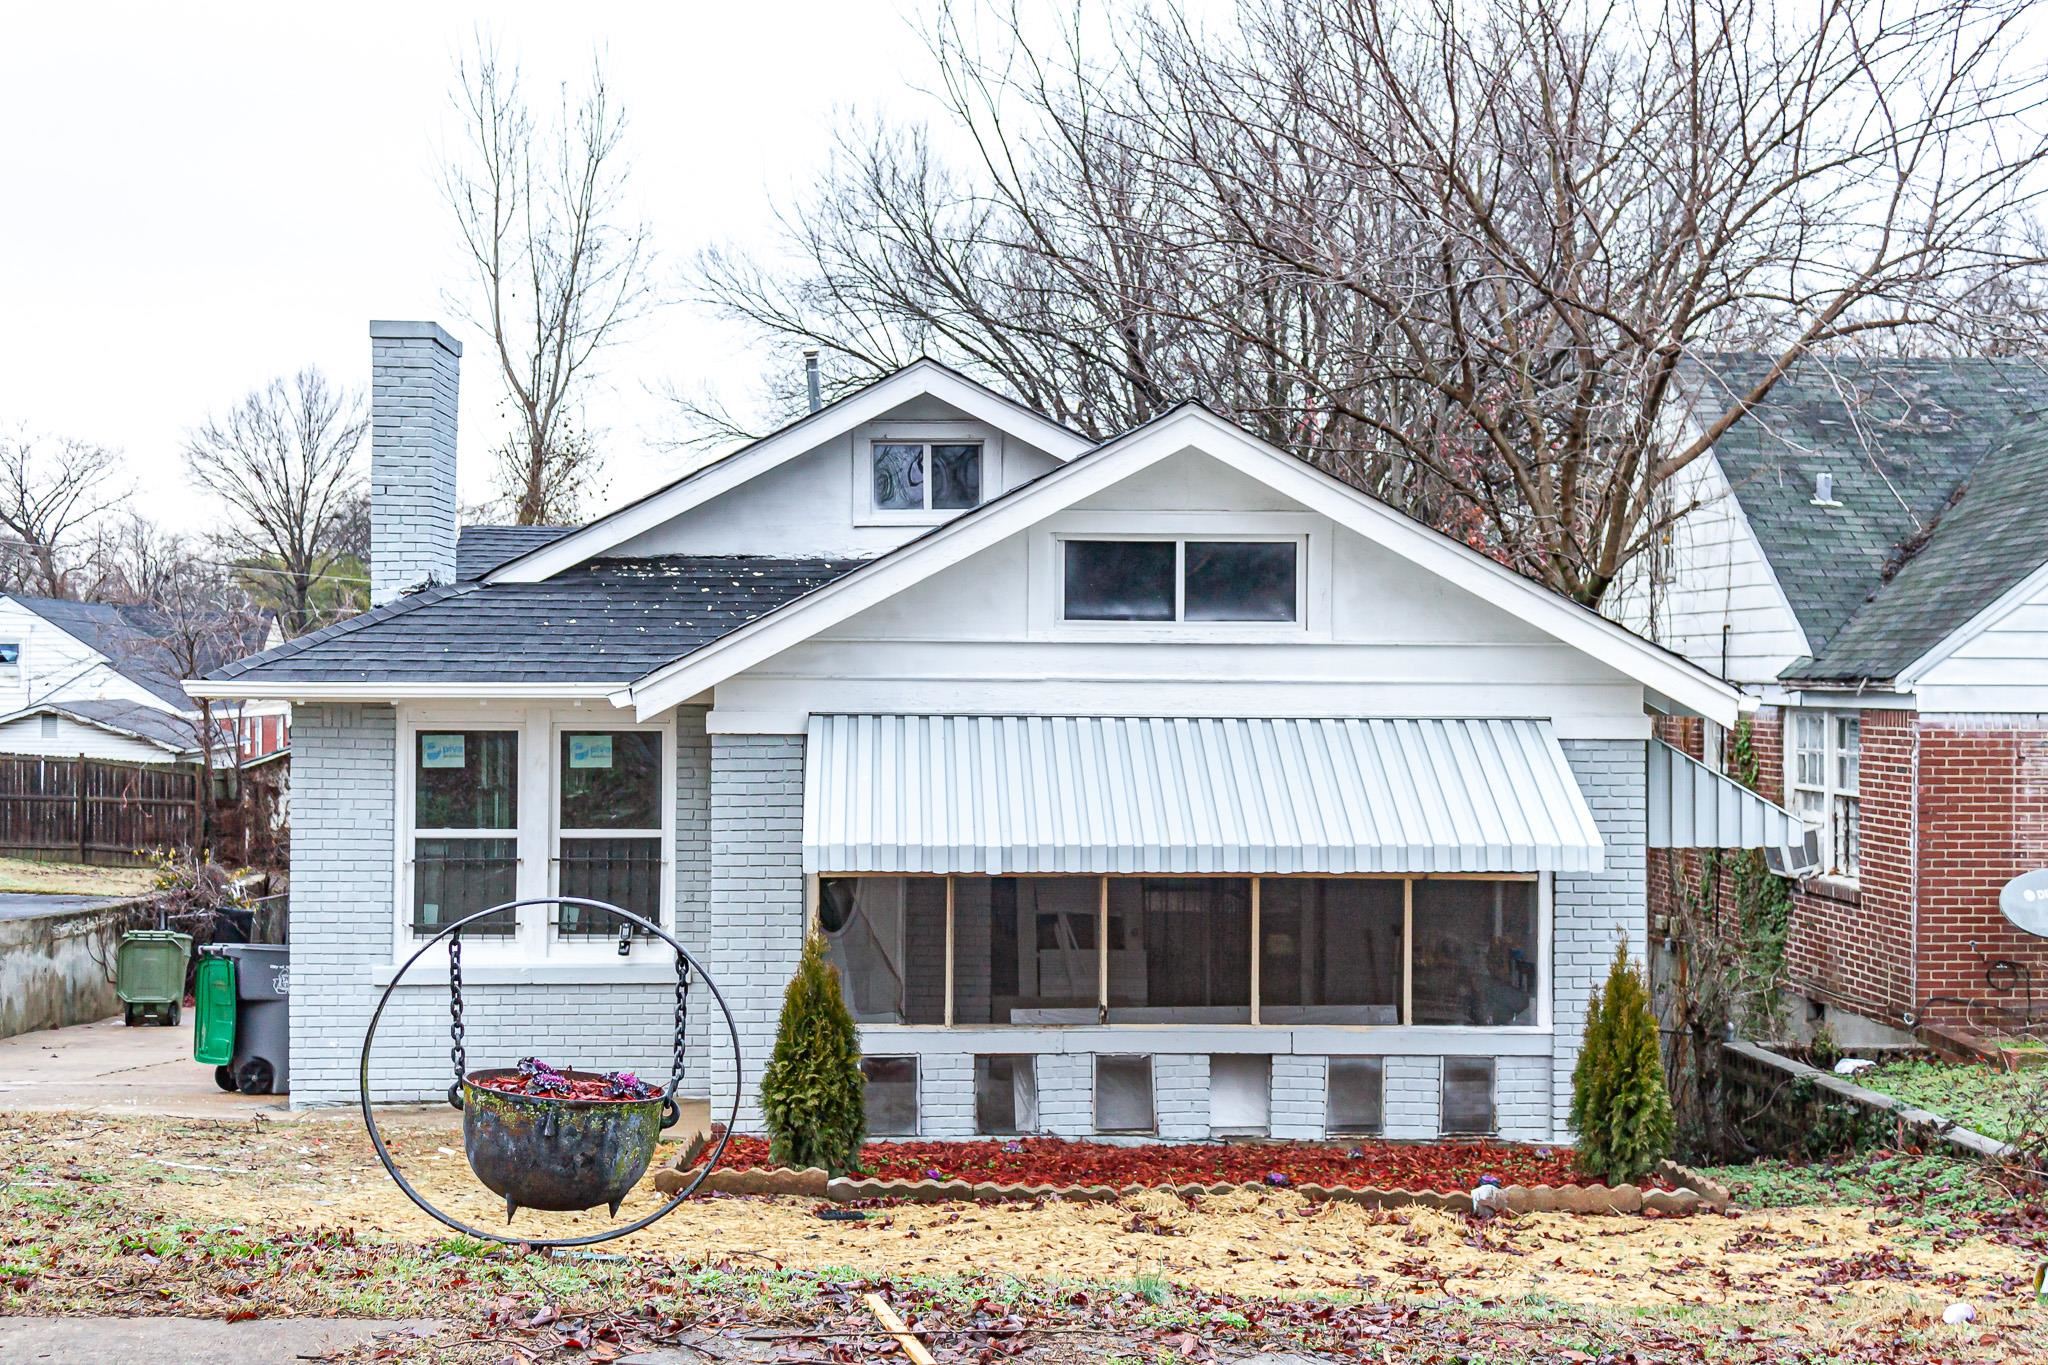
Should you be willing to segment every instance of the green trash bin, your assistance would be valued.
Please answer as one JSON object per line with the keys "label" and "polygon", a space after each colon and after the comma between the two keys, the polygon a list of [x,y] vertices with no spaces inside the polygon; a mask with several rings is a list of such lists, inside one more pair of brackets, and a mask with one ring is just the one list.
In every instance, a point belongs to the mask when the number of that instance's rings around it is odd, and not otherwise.
{"label": "green trash bin", "polygon": [[234,1089],[229,1067],[234,1055],[238,1001],[236,964],[231,958],[202,949],[194,974],[195,1023],[193,1056],[196,1062],[216,1067],[216,1079],[223,1089]]}
{"label": "green trash bin", "polygon": [[180,932],[160,930],[131,930],[124,934],[117,952],[116,992],[124,1007],[124,1022],[131,1027],[144,1021],[175,1025],[179,1019],[192,936]]}

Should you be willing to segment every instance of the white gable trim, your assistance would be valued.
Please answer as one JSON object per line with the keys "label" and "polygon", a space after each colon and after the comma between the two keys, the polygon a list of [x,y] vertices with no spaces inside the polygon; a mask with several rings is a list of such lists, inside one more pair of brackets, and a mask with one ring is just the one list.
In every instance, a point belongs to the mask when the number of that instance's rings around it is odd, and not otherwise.
{"label": "white gable trim", "polygon": [[530,583],[542,581],[600,555],[795,458],[880,417],[911,399],[928,395],[1064,462],[1090,449],[1087,439],[926,358],[914,363],[661,490],[495,568],[481,579],[487,583]]}
{"label": "white gable trim", "polygon": [[612,697],[644,718],[692,697],[841,621],[1162,460],[1190,450],[1220,461],[1470,593],[1502,606],[1559,641],[1590,655],[1678,705],[1729,727],[1736,723],[1740,692],[1691,663],[1522,577],[1477,551],[1449,539],[1199,407],[1185,405],[1022,488],[935,530],[903,547],[654,671]]}
{"label": "white gable trim", "polygon": [[1806,656],[1813,653],[1809,636],[1784,587],[1776,567],[1748,515],[1739,493],[1714,449],[1710,448],[1701,458],[1710,462],[1713,475],[1719,478],[1742,534],[1747,537],[1750,546],[1767,572],[1769,583],[1779,608],[1797,636],[1802,651]]}
{"label": "white gable trim", "polygon": [[2044,562],[1899,672],[1893,684],[1896,691],[1906,693],[1914,691],[1922,678],[1952,656],[1960,649],[1986,632],[2025,603],[2048,590],[2048,562]]}

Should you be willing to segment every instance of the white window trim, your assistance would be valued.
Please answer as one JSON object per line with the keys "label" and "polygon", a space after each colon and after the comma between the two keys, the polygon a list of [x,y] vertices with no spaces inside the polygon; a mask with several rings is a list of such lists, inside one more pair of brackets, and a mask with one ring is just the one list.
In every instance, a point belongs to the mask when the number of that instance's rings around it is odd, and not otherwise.
{"label": "white window trim", "polygon": [[[560,895],[560,849],[564,838],[658,838],[659,881],[656,923],[674,933],[674,807],[678,759],[673,726],[664,722],[636,723],[588,712],[565,720],[560,710],[554,712],[550,735],[549,839],[546,895]],[[559,759],[564,733],[651,732],[661,736],[661,769],[659,777],[660,829],[583,830],[565,832],[560,820],[562,767]],[[617,960],[616,938],[560,939],[555,915],[546,914],[547,954],[550,959],[584,957],[595,947]],[[648,936],[636,932],[635,947],[644,945]]]}
{"label": "white window trim", "polygon": [[[1330,583],[1328,522],[1310,513],[1180,513],[1139,517],[1129,513],[1072,513],[1033,537],[1030,569],[1033,627],[1042,638],[1076,641],[1100,640],[1189,643],[1243,643],[1330,638]],[[1191,541],[1296,543],[1296,620],[1277,622],[1208,622],[1070,621],[1065,618],[1064,543],[1069,540],[1175,541],[1184,547],[1176,553],[1175,615],[1183,613],[1185,543]]]}
{"label": "white window trim", "polygon": [[[1820,796],[1821,820],[1805,822],[1818,830],[1823,862],[1820,878],[1852,888],[1860,884],[1860,769],[1861,747],[1860,714],[1833,708],[1788,708],[1784,724],[1784,756],[1785,782],[1788,793],[1808,792]],[[1856,801],[1859,814],[1859,855],[1856,869],[1845,869],[1836,865],[1838,842],[1836,815],[1839,802],[1846,799]],[[1817,717],[1821,732],[1821,783],[1815,784],[1800,781],[1798,731],[1802,716]],[[1837,783],[1843,749],[1839,734],[1842,720],[1853,720],[1858,726],[1858,780],[1856,790],[1848,790]]]}
{"label": "white window trim", "polygon": [[[853,520],[855,526],[935,526],[950,521],[971,509],[888,509],[875,507],[871,449],[877,443],[897,442],[925,444],[979,443],[982,448],[980,502],[985,504],[1004,491],[1004,436],[995,426],[974,422],[923,420],[869,422],[851,433]],[[930,496],[928,479],[926,497]]]}
{"label": "white window trim", "polygon": [[[517,851],[515,890],[517,899],[553,896],[558,883],[555,855],[559,815],[559,782],[554,759],[562,731],[646,730],[663,733],[661,924],[673,933],[675,921],[675,805],[677,749],[673,720],[637,724],[610,708],[484,703],[459,706],[400,706],[397,724],[393,910],[393,963],[402,963],[426,940],[412,931],[413,844],[417,837],[514,838]],[[418,733],[448,730],[511,730],[519,735],[517,824],[512,831],[424,831],[414,826],[414,767]],[[628,956],[618,956],[616,940],[561,940],[556,937],[553,915],[545,905],[522,908],[514,936],[464,938],[465,964],[494,968],[542,964],[628,971],[636,964],[659,963],[672,956],[666,944],[643,934],[635,938]]]}

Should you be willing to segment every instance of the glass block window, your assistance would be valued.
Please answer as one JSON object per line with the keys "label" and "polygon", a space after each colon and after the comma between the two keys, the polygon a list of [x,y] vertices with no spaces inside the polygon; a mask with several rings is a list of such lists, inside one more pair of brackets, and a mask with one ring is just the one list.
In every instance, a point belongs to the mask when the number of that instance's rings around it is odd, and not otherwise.
{"label": "glass block window", "polygon": [[1443,1059],[1440,1129],[1444,1134],[1493,1134],[1497,1128],[1495,1108],[1495,1061],[1486,1057],[1447,1057]]}
{"label": "glass block window", "polygon": [[1384,1127],[1384,1062],[1379,1057],[1332,1057],[1328,1062],[1325,1130],[1332,1136],[1371,1136],[1380,1134]]}
{"label": "glass block window", "polygon": [[1156,1131],[1153,1091],[1152,1059],[1148,1056],[1096,1055],[1095,1059],[1094,1122],[1096,1132],[1108,1134],[1150,1134]]}
{"label": "glass block window", "polygon": [[865,1106],[868,1134],[875,1136],[915,1136],[918,1131],[918,1065],[916,1056],[904,1057],[863,1057],[861,1065],[865,1081]]}

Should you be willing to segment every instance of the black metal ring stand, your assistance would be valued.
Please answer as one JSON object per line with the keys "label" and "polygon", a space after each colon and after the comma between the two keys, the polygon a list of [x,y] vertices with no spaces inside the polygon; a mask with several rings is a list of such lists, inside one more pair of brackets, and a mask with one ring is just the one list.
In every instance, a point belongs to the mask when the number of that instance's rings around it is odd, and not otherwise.
{"label": "black metal ring stand", "polygon": [[[620,907],[599,901],[574,897],[539,897],[517,900],[481,910],[449,924],[424,943],[398,969],[380,997],[366,1033],[359,1064],[359,1099],[364,1122],[379,1158],[387,1172],[413,1203],[443,1224],[471,1237],[503,1244],[555,1249],[594,1245],[635,1233],[668,1215],[694,1194],[722,1157],[736,1124],[741,1084],[741,1060],[736,1025],[730,1009],[712,978],[680,943],[662,928]],[[726,1023],[734,1062],[734,1091],[726,1125],[700,1171],[660,1209],[628,1224],[600,1233],[574,1238],[514,1237],[472,1226],[439,1209],[414,1188],[395,1164],[375,1120],[370,1099],[370,1064],[372,1048],[384,1009],[403,977],[428,950],[470,924],[491,915],[538,904],[579,906],[610,913],[662,939],[676,952],[681,967],[695,973],[708,988]],[[672,1080],[664,1099],[665,1106],[675,1106],[679,1079]]]}

